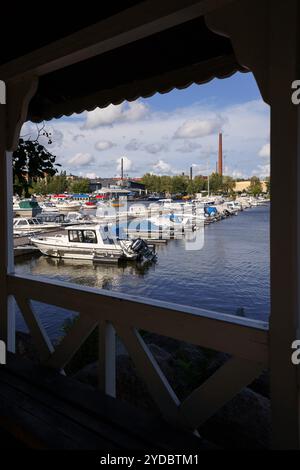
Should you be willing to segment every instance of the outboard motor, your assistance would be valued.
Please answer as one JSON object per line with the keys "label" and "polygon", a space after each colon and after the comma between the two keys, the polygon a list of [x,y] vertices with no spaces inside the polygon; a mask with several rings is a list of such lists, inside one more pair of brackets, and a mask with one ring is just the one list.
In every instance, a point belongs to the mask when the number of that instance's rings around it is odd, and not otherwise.
{"label": "outboard motor", "polygon": [[155,261],[157,260],[157,256],[155,253],[154,249],[150,249],[148,245],[143,239],[139,238],[138,238],[134,240],[133,241],[130,247],[132,250],[140,256],[140,258],[144,258],[148,261]]}

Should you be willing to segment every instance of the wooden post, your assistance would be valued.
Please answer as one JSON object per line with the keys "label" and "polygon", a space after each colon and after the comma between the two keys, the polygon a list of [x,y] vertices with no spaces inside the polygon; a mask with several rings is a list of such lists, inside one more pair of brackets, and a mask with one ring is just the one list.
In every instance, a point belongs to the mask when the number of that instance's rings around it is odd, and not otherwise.
{"label": "wooden post", "polygon": [[0,339],[5,341],[8,350],[14,353],[15,347],[15,328],[14,299],[7,294],[7,274],[11,274],[14,269],[13,234],[13,183],[12,160],[12,151],[18,146],[19,133],[23,123],[26,118],[29,101],[35,92],[37,87],[37,80],[32,77],[24,77],[17,81],[12,81],[6,84],[6,95],[5,104],[0,104],[0,215]]}
{"label": "wooden post", "polygon": [[6,129],[6,104],[0,104],[0,197],[0,339],[4,341],[8,350],[14,353],[15,347],[15,322],[13,298],[7,295],[6,278],[7,273],[12,273],[14,268],[13,255],[12,215],[13,217],[12,204],[12,153],[6,151],[6,138],[7,134]]}
{"label": "wooden post", "polygon": [[215,32],[230,37],[238,60],[253,72],[264,100],[271,105],[271,254],[271,284],[270,351],[272,425],[272,446],[278,449],[300,449],[300,399],[296,368],[291,361],[291,343],[299,337],[300,313],[300,108],[291,103],[292,82],[300,78],[300,14],[300,6],[297,0],[280,1],[254,0],[234,1],[207,17],[208,26]]}
{"label": "wooden post", "polygon": [[272,410],[273,447],[283,449],[300,449],[300,412],[299,385],[297,379],[297,367],[291,363],[291,343],[299,336],[300,313],[300,107],[293,104],[291,100],[292,91],[291,86],[293,81],[300,78],[299,44],[300,22],[298,1],[292,0],[286,3],[275,2],[270,11],[270,86],[269,90],[271,109],[271,301],[270,336],[271,400]]}

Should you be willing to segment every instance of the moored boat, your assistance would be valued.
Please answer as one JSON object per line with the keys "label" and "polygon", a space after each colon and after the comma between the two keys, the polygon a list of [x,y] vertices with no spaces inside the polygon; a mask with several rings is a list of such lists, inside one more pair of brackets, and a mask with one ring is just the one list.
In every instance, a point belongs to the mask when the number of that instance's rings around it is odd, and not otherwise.
{"label": "moored boat", "polygon": [[120,240],[112,234],[108,226],[104,226],[99,224],[93,225],[80,225],[70,226],[66,228],[66,234],[53,236],[41,237],[31,237],[31,243],[35,245],[43,254],[57,258],[78,259],[90,260],[96,262],[117,262],[122,259],[129,260],[139,260],[156,261],[156,255],[154,249],[149,247],[145,241],[139,238],[132,240]]}

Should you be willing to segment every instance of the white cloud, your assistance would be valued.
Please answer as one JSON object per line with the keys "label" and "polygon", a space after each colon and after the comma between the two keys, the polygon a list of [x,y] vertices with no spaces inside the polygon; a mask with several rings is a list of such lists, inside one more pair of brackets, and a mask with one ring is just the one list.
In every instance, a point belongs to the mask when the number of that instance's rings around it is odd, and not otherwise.
{"label": "white cloud", "polygon": [[264,144],[259,151],[258,155],[261,157],[266,157],[266,158],[270,157],[270,143],[266,143],[268,144]]}
{"label": "white cloud", "polygon": [[94,158],[91,154],[87,153],[77,153],[77,154],[68,160],[69,165],[73,166],[74,167],[86,166],[89,165],[94,162]]}
{"label": "white cloud", "polygon": [[258,165],[256,169],[254,171],[253,169],[252,175],[258,176],[261,179],[263,179],[269,176],[270,176],[270,164],[267,164],[263,165]]}
{"label": "white cloud", "polygon": [[176,131],[173,138],[183,138],[188,139],[200,137],[205,137],[216,133],[220,131],[224,123],[224,119],[219,116],[214,117],[216,118],[206,119],[196,119],[185,121]]}
{"label": "white cloud", "polygon": [[171,165],[163,160],[160,160],[152,166],[153,173],[154,172],[158,174],[167,174],[172,172],[172,170]]}
{"label": "white cloud", "polygon": [[105,108],[96,108],[95,110],[86,113],[86,121],[83,128],[89,129],[93,129],[102,126],[111,126],[116,123],[125,122],[135,122],[143,118],[148,114],[149,110],[148,106],[141,102],[138,101],[130,103],[122,103],[119,105],[110,105]]}
{"label": "white cloud", "polygon": [[102,151],[107,150],[111,148],[116,145],[112,142],[107,140],[101,140],[96,142],[95,147],[98,151]]}
{"label": "white cloud", "polygon": [[89,172],[84,175],[86,177],[84,178],[95,179],[97,178],[97,174],[94,172]]}

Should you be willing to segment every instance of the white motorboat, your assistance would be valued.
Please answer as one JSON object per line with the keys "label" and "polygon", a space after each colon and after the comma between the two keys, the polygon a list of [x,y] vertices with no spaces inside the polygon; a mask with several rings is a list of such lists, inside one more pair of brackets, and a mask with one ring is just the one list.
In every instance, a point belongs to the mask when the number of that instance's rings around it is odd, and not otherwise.
{"label": "white motorboat", "polygon": [[193,229],[192,216],[185,216],[181,214],[180,215],[172,213],[166,214],[158,214],[160,215],[150,217],[146,220],[158,228],[160,227],[164,230],[172,230]]}
{"label": "white motorboat", "polygon": [[57,205],[52,202],[44,202],[39,204],[42,209],[43,212],[49,212],[53,213],[54,212],[58,212],[58,210]]}
{"label": "white motorboat", "polygon": [[67,212],[72,211],[79,211],[81,208],[81,203],[73,201],[66,201],[62,202],[58,202],[56,206],[59,211]]}
{"label": "white motorboat", "polygon": [[241,210],[242,210],[242,205],[235,201],[230,201],[225,204],[226,206],[226,208],[235,213]]}
{"label": "white motorboat", "polygon": [[65,229],[67,233],[54,236],[38,237],[31,237],[31,243],[35,245],[43,254],[58,258],[90,260],[96,262],[117,262],[122,259],[131,260],[139,260],[156,261],[156,255],[154,249],[149,247],[145,241],[139,238],[132,240],[120,240],[112,234],[111,229],[107,226],[96,224],[94,225],[80,225],[70,226]]}
{"label": "white motorboat", "polygon": [[49,223],[45,222],[45,223],[40,220],[36,219],[38,218],[32,218],[21,217],[17,218],[13,218],[13,226],[14,234],[22,234],[45,231],[54,229],[60,227],[60,223],[53,222]]}

